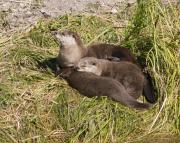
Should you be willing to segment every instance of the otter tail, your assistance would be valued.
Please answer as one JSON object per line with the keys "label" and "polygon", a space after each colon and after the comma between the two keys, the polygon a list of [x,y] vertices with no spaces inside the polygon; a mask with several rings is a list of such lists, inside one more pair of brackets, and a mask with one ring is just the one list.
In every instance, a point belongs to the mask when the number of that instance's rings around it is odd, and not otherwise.
{"label": "otter tail", "polygon": [[115,94],[111,95],[111,98],[116,101],[120,102],[122,104],[131,108],[134,108],[139,110],[148,109],[153,106],[151,105],[153,104],[146,103],[142,103],[137,101],[136,99],[129,95],[125,89],[121,88],[121,94]]}
{"label": "otter tail", "polygon": [[145,79],[145,81],[143,87],[143,94],[148,102],[151,103],[156,103],[158,98],[157,94],[156,96],[155,94],[155,90],[152,83],[151,77],[147,72],[145,75],[144,73]]}

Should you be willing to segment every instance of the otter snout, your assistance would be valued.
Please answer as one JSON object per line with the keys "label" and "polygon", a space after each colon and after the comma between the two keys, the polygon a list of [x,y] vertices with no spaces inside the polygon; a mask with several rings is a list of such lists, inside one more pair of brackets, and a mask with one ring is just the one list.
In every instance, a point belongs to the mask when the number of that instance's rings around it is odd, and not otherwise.
{"label": "otter snout", "polygon": [[86,65],[78,63],[76,67],[74,68],[78,71],[84,71],[85,67],[86,67]]}

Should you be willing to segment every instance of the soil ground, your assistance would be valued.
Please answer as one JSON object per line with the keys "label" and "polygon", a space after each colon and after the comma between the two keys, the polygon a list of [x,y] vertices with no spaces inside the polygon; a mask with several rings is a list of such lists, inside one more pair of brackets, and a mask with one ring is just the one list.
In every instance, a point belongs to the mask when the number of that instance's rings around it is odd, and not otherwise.
{"label": "soil ground", "polygon": [[123,9],[122,8],[127,6],[127,5],[135,3],[135,0],[52,0],[1,0],[0,3],[0,36],[10,35],[16,31],[23,30],[27,28],[28,26],[33,25],[41,18],[45,16],[56,17],[64,14],[71,13],[75,14],[76,13],[97,13],[95,14],[103,13],[107,13],[109,12],[113,13],[117,13],[119,9]]}

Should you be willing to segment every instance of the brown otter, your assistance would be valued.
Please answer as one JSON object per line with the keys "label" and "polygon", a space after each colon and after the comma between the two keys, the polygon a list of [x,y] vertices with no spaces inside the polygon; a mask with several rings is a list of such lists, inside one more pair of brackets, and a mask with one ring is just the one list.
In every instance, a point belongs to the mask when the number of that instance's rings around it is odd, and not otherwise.
{"label": "brown otter", "polygon": [[[66,71],[68,67],[71,67],[78,63],[79,60],[84,57],[95,57],[99,59],[104,59],[115,60],[119,59],[121,61],[129,61],[133,63],[137,63],[134,56],[131,53],[129,49],[119,46],[111,44],[101,44],[91,45],[86,48],[84,46],[80,37],[77,33],[66,30],[67,31],[62,32],[58,31],[54,31],[52,32],[53,34],[57,40],[61,45],[62,46],[57,59],[58,65],[63,68],[63,69],[60,70],[56,72],[59,73],[67,73],[65,72],[64,72],[64,67]],[[151,80],[151,76],[147,73],[144,73],[145,76],[147,80],[145,81],[146,83],[143,88],[143,94],[144,94],[147,101],[151,103],[155,103],[157,101],[157,97],[154,93],[153,85]],[[56,68],[59,69],[59,67]]]}
{"label": "brown otter", "polygon": [[79,71],[90,72],[100,76],[110,77],[115,79],[121,83],[125,88],[128,94],[135,98],[136,99],[141,95],[143,90],[143,86],[145,79],[143,74],[138,66],[132,63],[125,61],[118,62],[114,62],[102,59],[98,59],[93,57],[84,57],[86,58],[82,58],[77,65],[77,70]]}
{"label": "brown otter", "polygon": [[141,109],[147,109],[151,107],[153,105],[146,103],[141,103],[129,95],[123,85],[117,81],[111,78],[98,76],[92,73],[73,71],[68,77],[67,75],[67,80],[70,86],[76,89],[82,94],[89,97],[98,96],[106,96],[114,100],[119,102],[124,105],[132,108]]}
{"label": "brown otter", "polygon": [[84,46],[81,40],[81,39],[77,33],[70,31],[66,30],[62,32],[58,31],[54,31],[52,32],[55,37],[62,47],[61,48],[58,57],[58,62],[60,67],[71,67],[75,65],[81,58],[86,57],[95,57],[99,59],[103,59],[116,60],[118,59],[122,61],[123,60],[127,61],[136,62],[136,61],[134,57],[131,53],[129,49],[121,47],[116,45],[110,44],[101,44],[91,45],[86,48]]}
{"label": "brown otter", "polygon": [[83,46],[82,42],[80,38],[76,33],[69,31],[65,30],[67,31],[60,32],[58,31],[54,31],[52,32],[54,36],[55,36],[57,40],[62,46],[59,53],[57,60],[60,67],[71,67],[78,62],[81,58],[85,56],[86,52],[86,50]]}

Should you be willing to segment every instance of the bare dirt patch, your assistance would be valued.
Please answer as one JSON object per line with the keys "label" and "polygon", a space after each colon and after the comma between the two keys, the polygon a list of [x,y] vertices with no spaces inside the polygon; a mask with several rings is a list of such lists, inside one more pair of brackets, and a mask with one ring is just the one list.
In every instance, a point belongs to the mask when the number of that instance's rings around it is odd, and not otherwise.
{"label": "bare dirt patch", "polygon": [[44,16],[57,17],[57,16],[69,13],[77,14],[78,13],[82,14],[85,13],[93,13],[97,14],[102,13],[116,13],[121,9],[125,8],[127,5],[135,3],[135,0],[127,0],[129,1],[123,0],[73,0],[23,0],[4,0],[0,1],[0,36],[10,35],[16,31],[23,30],[27,28],[28,26],[33,25],[41,18]]}

